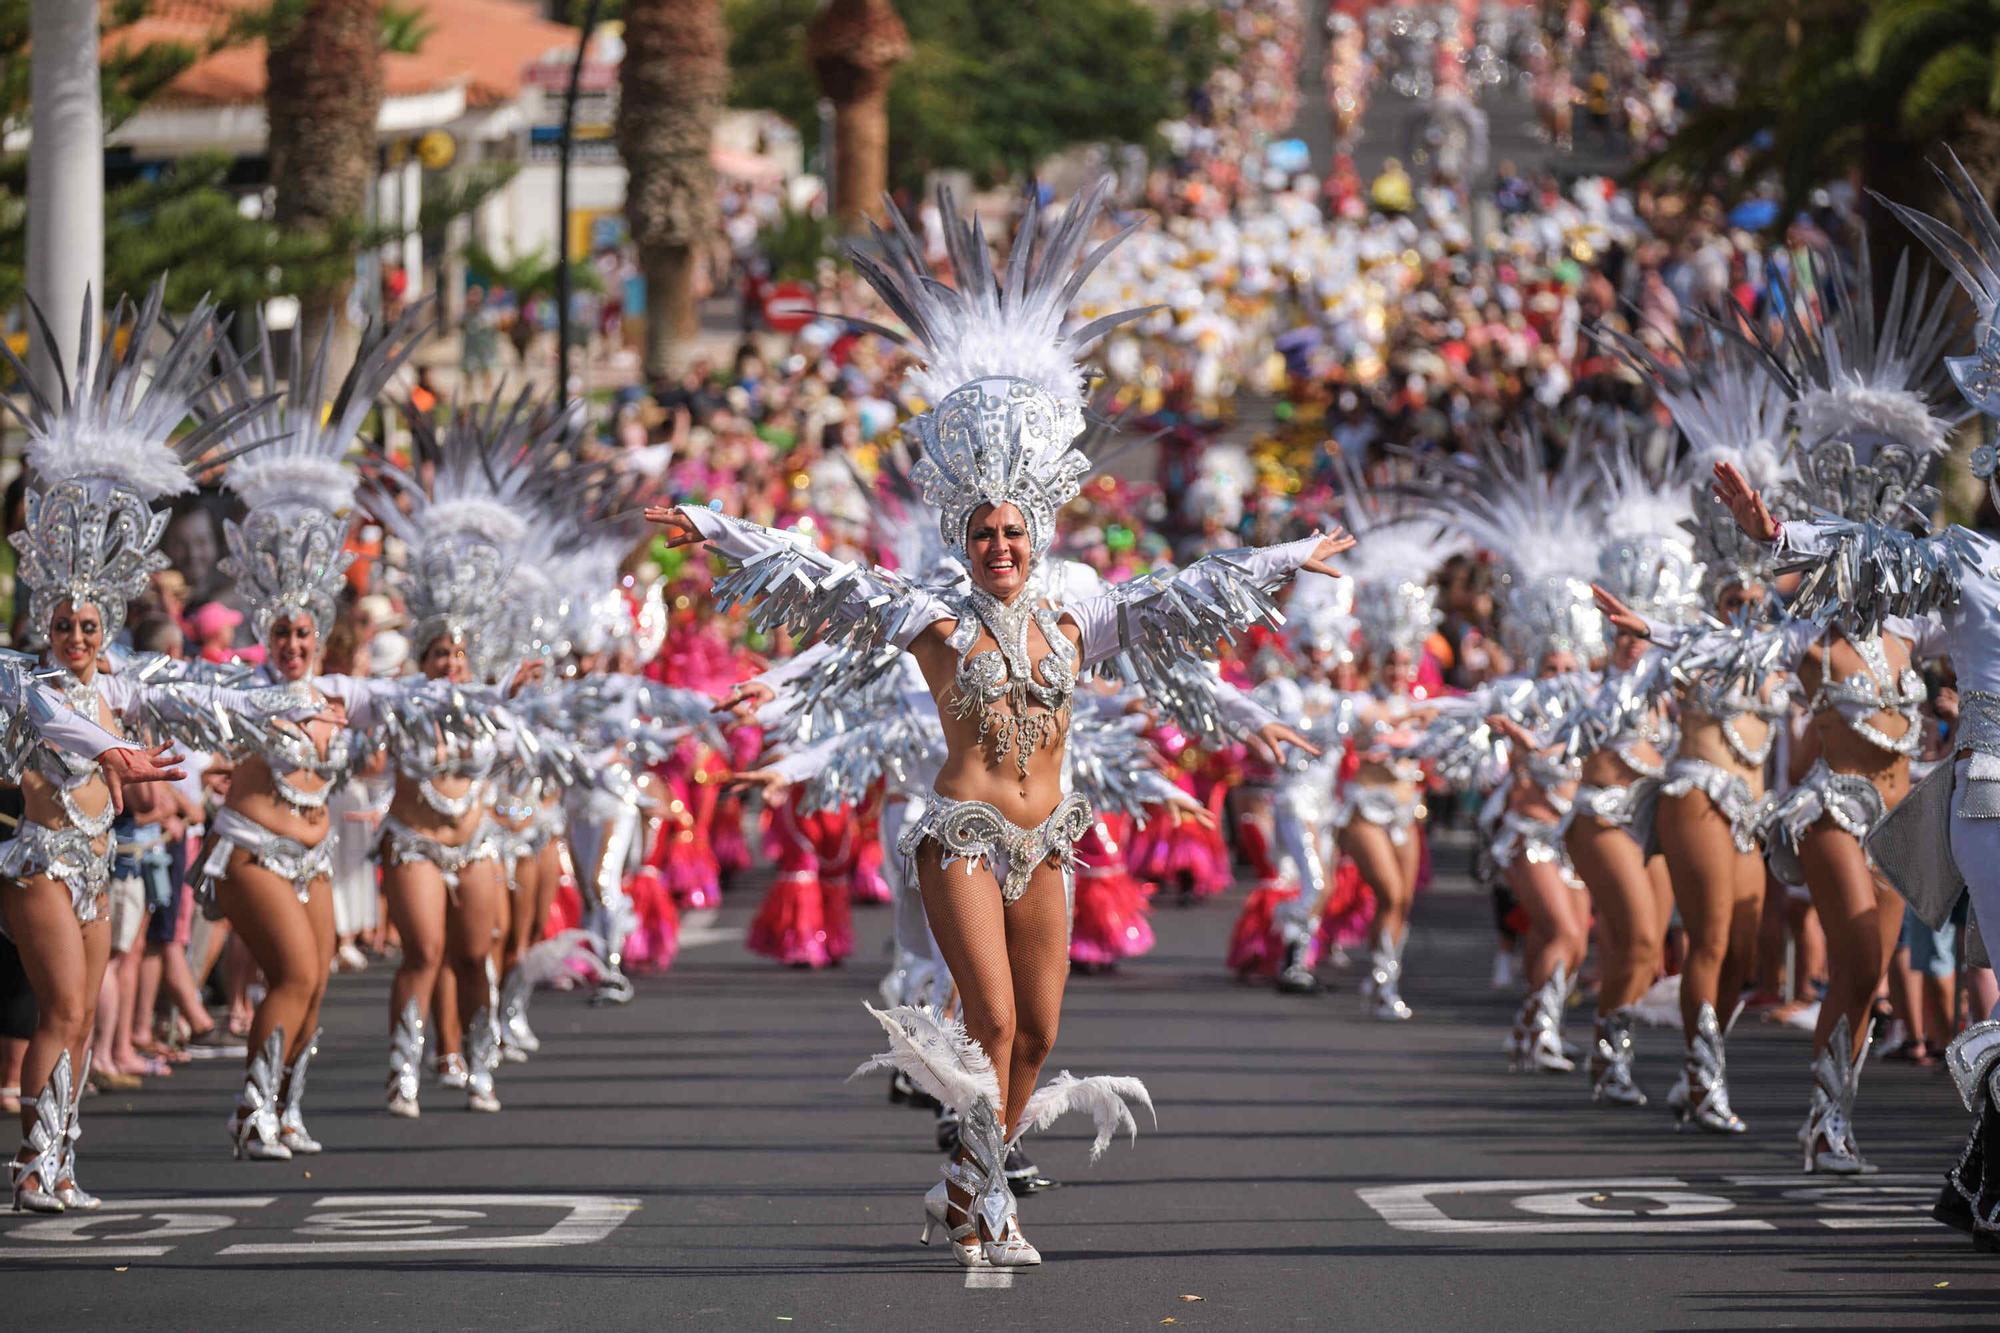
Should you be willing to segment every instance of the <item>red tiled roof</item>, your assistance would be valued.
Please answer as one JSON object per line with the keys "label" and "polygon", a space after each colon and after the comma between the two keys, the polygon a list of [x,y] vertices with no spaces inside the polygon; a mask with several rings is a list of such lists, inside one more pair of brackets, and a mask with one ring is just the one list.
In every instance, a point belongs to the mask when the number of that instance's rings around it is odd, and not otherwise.
{"label": "red tiled roof", "polygon": [[[540,18],[533,5],[517,0],[418,0],[431,32],[416,55],[385,54],[382,59],[386,95],[414,96],[465,84],[468,105],[486,106],[513,100],[523,90],[525,68],[554,49],[574,49],[578,30]],[[261,101],[266,88],[266,47],[259,40],[232,46],[199,60],[164,90],[158,101],[186,105],[226,105]],[[265,9],[269,0],[159,0],[139,22],[106,33],[104,50],[132,49],[156,42],[206,43],[232,16]]]}

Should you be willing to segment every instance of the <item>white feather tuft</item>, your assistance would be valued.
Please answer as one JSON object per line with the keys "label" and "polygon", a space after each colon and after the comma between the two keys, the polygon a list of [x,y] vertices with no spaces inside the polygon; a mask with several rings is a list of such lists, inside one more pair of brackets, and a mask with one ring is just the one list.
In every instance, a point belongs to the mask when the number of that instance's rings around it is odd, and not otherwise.
{"label": "white feather tuft", "polygon": [[1136,1142],[1138,1126],[1130,1104],[1143,1105],[1157,1127],[1157,1116],[1145,1085],[1137,1078],[1100,1075],[1080,1079],[1065,1070],[1030,1096],[1012,1141],[1045,1128],[1071,1110],[1089,1113],[1096,1128],[1089,1159],[1096,1162],[1121,1128]]}
{"label": "white feather tuft", "polygon": [[226,473],[227,484],[252,509],[288,502],[309,504],[338,516],[352,506],[357,485],[357,474],[340,459],[278,452],[275,448],[252,453],[231,466]]}
{"label": "white feather tuft", "polygon": [[191,493],[197,487],[180,457],[159,431],[106,427],[84,420],[68,420],[48,434],[31,436],[23,452],[28,468],[44,488],[75,478],[108,477],[123,483],[147,499]]}
{"label": "white feather tuft", "polygon": [[944,1017],[928,1006],[902,1005],[880,1010],[864,1002],[864,1006],[889,1035],[890,1049],[867,1060],[850,1075],[850,1079],[887,1067],[902,1071],[921,1090],[964,1116],[982,1099],[990,1109],[1000,1106],[997,1078],[990,1060],[958,1020]]}

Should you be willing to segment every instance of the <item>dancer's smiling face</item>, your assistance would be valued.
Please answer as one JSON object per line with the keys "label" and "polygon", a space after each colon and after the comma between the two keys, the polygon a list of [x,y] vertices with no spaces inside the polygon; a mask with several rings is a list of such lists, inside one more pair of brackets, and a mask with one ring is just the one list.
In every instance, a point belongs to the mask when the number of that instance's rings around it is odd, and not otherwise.
{"label": "dancer's smiling face", "polygon": [[468,683],[472,677],[466,645],[460,638],[448,634],[439,636],[426,649],[420,663],[422,672],[427,678],[447,680],[456,683]]}
{"label": "dancer's smiling face", "polygon": [[275,617],[266,633],[267,659],[279,677],[288,682],[303,679],[312,672],[319,645],[317,627],[310,614],[301,614]]}
{"label": "dancer's smiling face", "polygon": [[93,673],[104,646],[104,623],[98,607],[89,603],[78,604],[65,600],[57,605],[51,613],[48,632],[52,660],[77,677],[88,680]]}
{"label": "dancer's smiling face", "polygon": [[971,576],[976,585],[1003,602],[1011,602],[1026,586],[1032,555],[1026,520],[1017,507],[1010,503],[981,506],[971,514],[967,527],[966,548]]}

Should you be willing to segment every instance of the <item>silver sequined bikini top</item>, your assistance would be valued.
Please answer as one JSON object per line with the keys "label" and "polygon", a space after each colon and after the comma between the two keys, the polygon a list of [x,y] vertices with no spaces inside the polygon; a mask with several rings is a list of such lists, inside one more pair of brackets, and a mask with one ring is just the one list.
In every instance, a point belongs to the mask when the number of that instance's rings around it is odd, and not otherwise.
{"label": "silver sequined bikini top", "polygon": [[[351,774],[355,757],[352,732],[346,728],[337,729],[328,740],[325,756],[302,727],[274,719],[252,743],[249,749],[265,762],[277,793],[286,804],[301,812],[325,807],[333,790]],[[309,680],[285,682],[266,676],[273,683],[306,702],[317,703],[320,697]],[[324,785],[314,789],[301,788],[288,779],[303,773],[320,779]]]}
{"label": "silver sequined bikini top", "polygon": [[[1059,612],[1038,606],[1025,594],[1010,605],[975,587],[956,602],[957,622],[948,642],[959,657],[950,709],[956,718],[978,717],[980,737],[988,739],[995,760],[1013,753],[1018,771],[1025,776],[1029,755],[1060,734],[1068,718],[1077,678],[1077,649],[1059,629]],[[1031,622],[1039,627],[1051,650],[1037,661],[1029,660],[1028,631]],[[974,654],[981,627],[991,634],[999,648]],[[1010,712],[999,709],[1002,701],[1010,703]]]}
{"label": "silver sequined bikini top", "polygon": [[[109,830],[116,816],[114,805],[108,800],[102,811],[94,815],[81,810],[73,794],[99,776],[99,765],[94,758],[73,754],[44,743],[34,745],[28,756],[28,767],[51,784],[54,796],[71,826],[93,839]],[[65,673],[54,685],[70,709],[93,722],[100,721],[99,694],[94,684],[83,682]]]}
{"label": "silver sequined bikini top", "polygon": [[[485,799],[484,780],[491,775],[499,759],[499,744],[489,735],[469,738],[449,732],[440,739],[401,741],[394,746],[397,773],[415,783],[420,797],[427,807],[446,818],[458,819]],[[438,777],[459,777],[473,779],[473,784],[462,796],[448,797],[438,791],[433,782]]]}
{"label": "silver sequined bikini top", "polygon": [[[1816,713],[1831,709],[1861,738],[1874,746],[1894,754],[1913,755],[1921,746],[1922,735],[1918,712],[1927,695],[1921,674],[1907,664],[1900,673],[1892,670],[1880,634],[1863,638],[1843,635],[1861,657],[1865,668],[1842,679],[1825,679],[1811,701],[1811,710]],[[1874,724],[1873,719],[1882,712],[1894,712],[1908,723],[1902,737],[1892,738]]]}

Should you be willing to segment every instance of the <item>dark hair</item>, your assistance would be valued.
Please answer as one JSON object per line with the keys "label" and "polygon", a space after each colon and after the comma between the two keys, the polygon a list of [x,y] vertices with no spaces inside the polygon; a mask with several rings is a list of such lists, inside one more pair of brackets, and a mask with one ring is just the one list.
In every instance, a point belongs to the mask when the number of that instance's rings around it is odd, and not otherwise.
{"label": "dark hair", "polygon": [[133,627],[130,634],[135,651],[169,653],[179,646],[184,645],[185,640],[179,625],[171,618],[164,616],[149,616]]}

